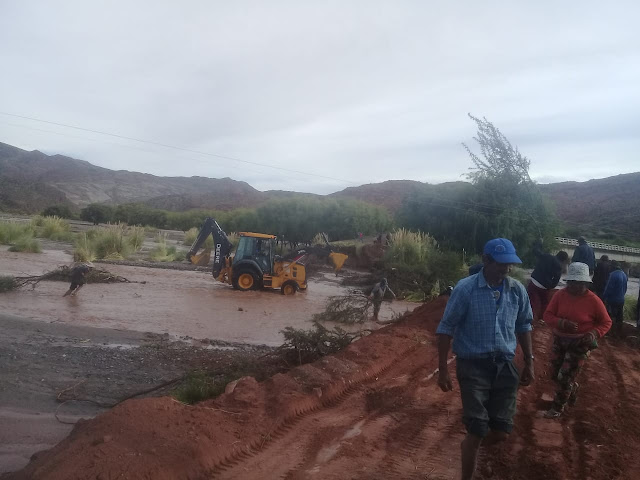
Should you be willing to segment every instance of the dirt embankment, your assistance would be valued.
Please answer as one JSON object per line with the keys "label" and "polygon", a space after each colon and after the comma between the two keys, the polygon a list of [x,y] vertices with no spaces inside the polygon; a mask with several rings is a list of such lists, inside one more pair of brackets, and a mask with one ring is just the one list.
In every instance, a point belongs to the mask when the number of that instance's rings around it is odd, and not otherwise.
{"label": "dirt embankment", "polygon": [[[454,479],[459,477],[459,443],[465,434],[460,422],[459,393],[443,393],[436,387],[433,373],[437,364],[433,333],[445,305],[444,298],[421,307],[401,323],[376,331],[338,354],[273,377],[260,385],[251,378],[241,379],[219,398],[189,407],[168,398],[160,398],[128,401],[95,419],[79,424],[70,436],[53,449],[38,454],[26,469],[6,477],[12,479],[102,479],[115,478],[168,479],[231,478],[247,480],[271,478],[376,479],[411,478]],[[521,390],[515,430],[509,442],[501,447],[482,447],[480,463],[480,479],[521,479],[635,479],[640,468],[640,459],[633,453],[640,445],[640,400],[638,393],[640,354],[605,340],[589,361],[583,374],[581,398],[560,422],[541,418],[553,391],[547,370],[551,333],[543,326],[535,331],[537,380],[533,386]]]}

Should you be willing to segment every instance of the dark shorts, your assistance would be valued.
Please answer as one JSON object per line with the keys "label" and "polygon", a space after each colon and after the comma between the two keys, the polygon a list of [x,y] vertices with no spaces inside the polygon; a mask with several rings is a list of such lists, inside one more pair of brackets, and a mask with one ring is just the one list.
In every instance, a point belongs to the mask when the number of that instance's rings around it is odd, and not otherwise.
{"label": "dark shorts", "polygon": [[516,412],[516,403],[519,380],[519,373],[512,361],[487,359],[459,359],[457,361],[456,371],[461,393],[463,408],[463,421],[468,432],[480,437],[485,437],[490,430],[500,431],[510,433],[513,427],[513,418]]}

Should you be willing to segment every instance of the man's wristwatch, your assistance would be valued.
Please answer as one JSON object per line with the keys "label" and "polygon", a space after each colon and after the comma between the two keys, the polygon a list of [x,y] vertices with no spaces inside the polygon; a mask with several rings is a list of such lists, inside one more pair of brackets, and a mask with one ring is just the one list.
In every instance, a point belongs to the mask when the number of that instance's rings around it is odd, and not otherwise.
{"label": "man's wristwatch", "polygon": [[535,357],[532,353],[531,355],[525,356],[525,360],[529,360],[533,361],[535,358]]}

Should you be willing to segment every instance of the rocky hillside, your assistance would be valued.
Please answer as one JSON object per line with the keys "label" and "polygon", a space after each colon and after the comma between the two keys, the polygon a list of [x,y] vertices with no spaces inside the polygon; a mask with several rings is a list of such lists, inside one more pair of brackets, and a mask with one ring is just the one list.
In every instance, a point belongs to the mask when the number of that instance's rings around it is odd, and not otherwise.
{"label": "rocky hillside", "polygon": [[225,209],[253,205],[265,200],[266,196],[246,183],[227,178],[215,179],[200,177],[163,177],[128,171],[115,171],[93,165],[88,162],[60,155],[49,156],[39,151],[29,152],[0,142],[0,209],[11,211],[36,212],[51,204],[66,204],[79,208],[95,202],[114,204],[129,202],[146,201],[159,208],[182,209],[200,207],[202,202]]}
{"label": "rocky hillside", "polygon": [[[217,179],[198,177],[163,177],[128,171],[115,171],[93,165],[87,162],[59,155],[48,156],[38,151],[29,152],[0,142],[0,211],[37,212],[53,204],[66,204],[77,209],[94,202],[114,204],[130,202],[142,202],[152,207],[177,211],[200,208],[225,210],[240,207],[254,207],[272,198],[317,197],[313,194],[281,191],[260,192],[246,183],[227,178]],[[558,215],[565,223],[568,232],[597,235],[603,238],[638,238],[640,230],[640,215],[637,210],[640,193],[640,172],[584,182],[566,182],[539,186],[541,190],[555,203]],[[460,182],[432,185],[410,180],[391,180],[380,183],[346,188],[327,197],[356,199],[387,208],[392,214],[400,207],[405,198],[421,190],[429,189],[436,193],[459,187]]]}
{"label": "rocky hillside", "polygon": [[543,185],[539,187],[555,203],[558,216],[566,223],[569,230],[581,230],[583,234],[599,234],[611,238],[640,237],[640,213],[637,208],[640,203],[640,173],[632,173],[584,182],[566,182]]}

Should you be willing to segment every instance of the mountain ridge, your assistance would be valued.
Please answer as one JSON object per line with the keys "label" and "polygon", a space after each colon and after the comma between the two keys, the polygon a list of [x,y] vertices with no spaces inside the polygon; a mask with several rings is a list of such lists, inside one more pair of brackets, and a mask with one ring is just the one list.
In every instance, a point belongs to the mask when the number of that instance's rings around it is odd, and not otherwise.
{"label": "mountain ridge", "polygon": [[[450,182],[439,184],[430,184],[413,180],[391,180],[351,187],[326,195],[280,190],[259,191],[246,182],[234,180],[228,177],[218,179],[198,176],[188,177],[164,177],[145,173],[110,169],[94,165],[87,161],[60,155],[48,155],[37,150],[31,152],[0,142],[0,210],[28,213],[36,213],[53,204],[62,204],[78,210],[90,203],[103,203],[114,204],[138,202],[154,208],[177,211],[200,208],[226,210],[242,207],[255,207],[271,199],[292,198],[343,198],[359,200],[386,208],[392,213],[396,212],[408,196],[428,188],[444,190],[466,182]],[[640,214],[635,213],[635,205],[640,197],[640,172],[580,182],[572,181],[538,185],[541,191],[554,203],[559,218],[571,225],[583,225],[586,232],[594,233],[602,230],[640,236]]]}

